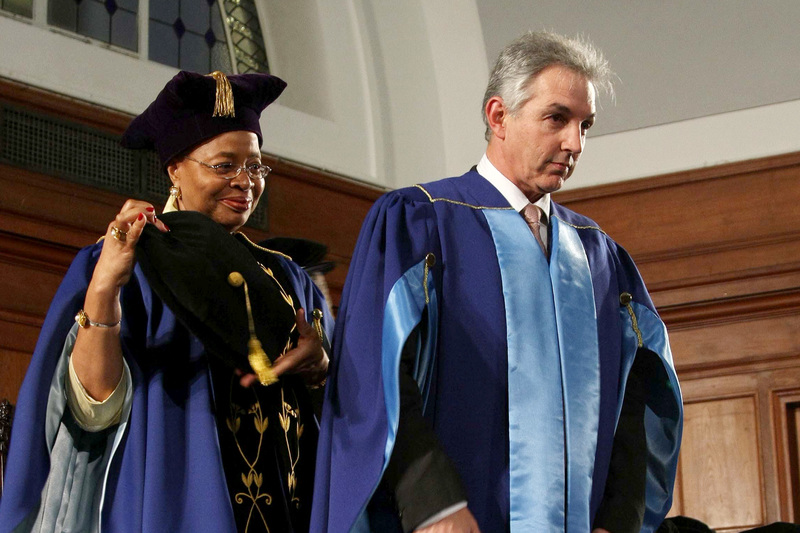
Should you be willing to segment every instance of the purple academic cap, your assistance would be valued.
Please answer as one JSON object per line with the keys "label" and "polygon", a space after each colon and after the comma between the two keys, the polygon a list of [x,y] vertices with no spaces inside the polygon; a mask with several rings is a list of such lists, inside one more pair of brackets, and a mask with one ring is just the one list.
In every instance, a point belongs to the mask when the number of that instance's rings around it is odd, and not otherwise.
{"label": "purple academic cap", "polygon": [[206,75],[182,70],[170,80],[144,112],[134,118],[122,136],[121,143],[123,147],[135,149],[155,149],[164,167],[174,157],[195,146],[220,134],[231,131],[251,131],[257,135],[260,147],[263,141],[259,120],[261,112],[279,96],[287,85],[284,81],[272,75],[256,73],[225,76],[218,72]]}

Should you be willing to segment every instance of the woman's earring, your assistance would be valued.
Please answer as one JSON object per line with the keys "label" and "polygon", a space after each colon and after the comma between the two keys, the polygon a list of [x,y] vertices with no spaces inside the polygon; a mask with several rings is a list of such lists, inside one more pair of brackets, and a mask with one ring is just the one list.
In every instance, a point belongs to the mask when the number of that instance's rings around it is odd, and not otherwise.
{"label": "woman's earring", "polygon": [[180,187],[173,184],[169,189],[169,197],[165,205],[164,209],[162,213],[165,213],[179,210],[177,200],[181,198],[181,194]]}

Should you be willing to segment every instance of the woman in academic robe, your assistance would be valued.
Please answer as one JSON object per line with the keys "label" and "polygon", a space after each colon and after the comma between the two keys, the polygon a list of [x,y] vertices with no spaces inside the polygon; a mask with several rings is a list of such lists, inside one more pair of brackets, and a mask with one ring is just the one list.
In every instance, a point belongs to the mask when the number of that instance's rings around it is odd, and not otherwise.
{"label": "woman in academic robe", "polygon": [[231,75],[179,72],[126,131],[121,142],[128,148],[156,150],[172,184],[165,212],[158,216],[148,202],[129,199],[110,223],[102,240],[78,253],[53,301],[19,396],[0,511],[0,533],[23,531],[295,532],[308,530],[317,429],[307,388],[323,384],[328,362],[323,345],[330,327],[323,298],[303,270],[282,253],[257,245],[239,232],[262,197],[269,168],[261,162],[260,114],[286,87],[282,80],[266,74]]}

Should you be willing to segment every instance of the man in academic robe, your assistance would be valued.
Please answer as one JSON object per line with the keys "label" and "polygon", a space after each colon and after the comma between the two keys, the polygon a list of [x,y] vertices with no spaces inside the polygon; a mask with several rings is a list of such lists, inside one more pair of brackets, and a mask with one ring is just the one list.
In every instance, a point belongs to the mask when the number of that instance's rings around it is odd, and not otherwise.
{"label": "man in academic robe", "polygon": [[528,33],[505,48],[495,66],[483,102],[488,147],[478,166],[462,176],[390,192],[378,200],[365,220],[350,266],[334,337],[334,352],[321,425],[312,516],[312,531],[536,532],[549,531],[622,533],[655,530],[670,507],[682,426],[682,401],[665,330],[630,256],[592,221],[551,201],[550,196],[570,177],[584,148],[586,132],[595,122],[597,89],[610,88],[608,64],[591,44],[548,33]]}

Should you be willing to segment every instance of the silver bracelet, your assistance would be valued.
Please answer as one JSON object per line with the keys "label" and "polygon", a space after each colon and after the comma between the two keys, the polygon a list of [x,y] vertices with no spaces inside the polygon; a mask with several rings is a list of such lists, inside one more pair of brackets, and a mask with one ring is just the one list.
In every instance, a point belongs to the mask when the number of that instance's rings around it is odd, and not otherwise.
{"label": "silver bracelet", "polygon": [[121,323],[121,319],[113,324],[108,324],[91,321],[83,308],[75,315],[75,320],[79,326],[83,328],[87,328],[90,326],[102,328],[112,328],[117,326]]}

